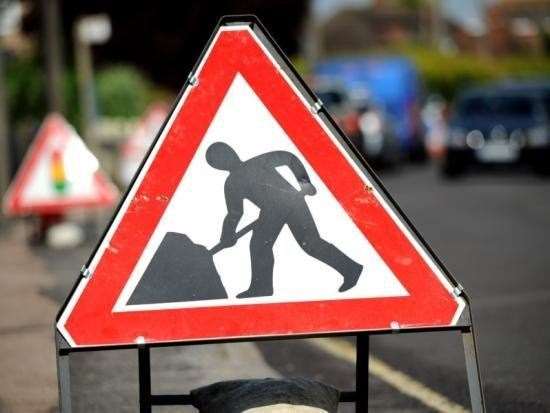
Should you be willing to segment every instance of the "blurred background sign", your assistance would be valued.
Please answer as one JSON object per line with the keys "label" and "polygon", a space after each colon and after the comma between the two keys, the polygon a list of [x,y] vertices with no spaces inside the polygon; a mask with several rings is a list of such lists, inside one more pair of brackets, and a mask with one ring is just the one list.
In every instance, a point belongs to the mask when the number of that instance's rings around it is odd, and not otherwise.
{"label": "blurred background sign", "polygon": [[169,106],[162,102],[156,102],[150,106],[139,120],[136,127],[133,131],[126,139],[121,147],[120,154],[119,167],[117,176],[122,185],[128,186],[151,145],[159,132],[169,113]]}
{"label": "blurred background sign", "polygon": [[46,117],[11,186],[4,199],[4,211],[11,215],[25,215],[29,214],[46,215],[62,214],[72,209],[79,208],[97,207],[101,206],[106,207],[112,206],[118,198],[118,191],[100,169],[98,160],[88,149],[70,125],[58,114],[51,114]]}

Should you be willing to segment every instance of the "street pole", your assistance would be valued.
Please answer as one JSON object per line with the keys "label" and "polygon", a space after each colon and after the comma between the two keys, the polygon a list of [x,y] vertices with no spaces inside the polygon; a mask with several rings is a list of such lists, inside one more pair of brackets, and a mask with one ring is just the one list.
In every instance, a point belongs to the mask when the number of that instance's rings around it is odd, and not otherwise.
{"label": "street pole", "polygon": [[96,117],[93,68],[92,52],[91,47],[95,44],[103,44],[111,37],[111,24],[108,16],[103,14],[82,17],[75,22],[73,28],[73,37],[76,69],[79,94],[79,101],[81,113],[81,125],[82,135],[85,140],[88,140],[88,144],[93,141],[93,136]]}
{"label": "street pole", "polygon": [[[1,31],[0,42],[0,197],[3,197],[9,185],[10,179],[10,169],[11,165],[9,141],[9,121],[7,95],[7,84],[5,78],[5,65],[6,55],[4,45],[4,36],[9,29],[5,27],[0,27]],[[10,6],[10,3],[6,1],[0,1],[0,12],[2,19]],[[0,219],[4,217],[0,209]]]}
{"label": "street pole", "polygon": [[8,111],[6,97],[6,84],[4,76],[5,57],[5,53],[2,46],[0,44],[0,196],[4,195],[8,187],[10,179],[10,159],[9,155],[10,151],[9,144],[9,135],[8,117],[7,113]]}
{"label": "street pole", "polygon": [[321,37],[320,28],[320,22],[318,17],[314,13],[312,4],[309,5],[308,14],[305,23],[303,34],[302,53],[308,65],[312,68],[319,58],[320,52],[320,35]]}
{"label": "street pole", "polygon": [[42,0],[42,12],[44,36],[44,45],[46,65],[46,87],[48,110],[51,112],[63,112],[63,106],[62,61],[62,52],[60,32],[60,23],[59,0]]}
{"label": "street pole", "polygon": [[73,28],[73,34],[76,72],[77,78],[79,103],[80,109],[80,122],[82,138],[89,143],[92,133],[92,126],[94,122],[95,114],[95,103],[92,58],[90,45],[83,41],[79,35],[79,21],[77,21]]}

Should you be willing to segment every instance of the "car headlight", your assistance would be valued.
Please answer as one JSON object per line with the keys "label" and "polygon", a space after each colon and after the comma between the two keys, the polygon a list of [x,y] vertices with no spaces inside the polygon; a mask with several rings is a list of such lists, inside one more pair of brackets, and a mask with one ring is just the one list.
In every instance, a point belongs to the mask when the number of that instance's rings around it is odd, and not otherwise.
{"label": "car headlight", "polygon": [[525,146],[527,142],[527,138],[525,132],[520,129],[515,129],[510,135],[510,143],[512,143],[520,147],[520,148]]}
{"label": "car headlight", "polygon": [[548,144],[549,142],[548,129],[544,126],[538,126],[528,130],[527,134],[528,140],[528,145],[535,147],[544,146]]}
{"label": "car headlight", "polygon": [[475,150],[479,150],[480,149],[484,146],[485,140],[482,132],[478,130],[471,130],[466,136],[466,144],[471,148]]}
{"label": "car headlight", "polygon": [[381,133],[382,129],[382,121],[381,116],[374,112],[370,111],[361,115],[359,123],[362,132],[367,135],[376,135]]}
{"label": "car headlight", "polygon": [[465,130],[461,128],[451,128],[449,131],[447,136],[447,140],[448,146],[456,148],[462,148],[466,146],[466,135],[467,135]]}

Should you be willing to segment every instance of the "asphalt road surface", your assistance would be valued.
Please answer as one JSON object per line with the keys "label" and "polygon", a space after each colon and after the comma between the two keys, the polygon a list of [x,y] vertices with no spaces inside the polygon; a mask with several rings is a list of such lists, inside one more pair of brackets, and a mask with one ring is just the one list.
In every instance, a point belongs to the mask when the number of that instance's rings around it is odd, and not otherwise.
{"label": "asphalt road surface", "polygon": [[[550,238],[550,182],[528,174],[505,172],[480,172],[452,182],[440,180],[434,170],[418,169],[382,178],[390,191],[452,273],[465,287],[471,298],[475,325],[477,329],[481,368],[489,411],[550,411],[550,310],[550,257],[548,245]],[[465,374],[460,338],[451,333],[407,335],[374,338],[374,352],[392,365],[412,374],[419,380],[455,400],[467,405]]]}
{"label": "asphalt road surface", "polygon": [[[395,173],[382,175],[382,180],[420,232],[455,276],[464,286],[471,297],[480,353],[481,370],[488,410],[496,412],[550,411],[550,312],[548,307],[550,303],[550,181],[525,173],[499,173],[479,172],[455,181],[444,181],[433,167],[405,167]],[[455,402],[468,408],[469,402],[463,352],[459,333],[430,333],[377,336],[371,339],[372,352],[392,367],[405,373]],[[271,368],[284,375],[313,377],[346,388],[353,387],[353,366],[315,348],[304,341],[282,342],[259,343],[260,352]],[[375,411],[430,411],[413,397],[407,397],[373,378],[370,390]],[[74,277],[67,270],[70,259],[59,260],[59,256],[44,254],[54,272],[60,274],[59,285],[46,293],[60,301]],[[94,370],[94,361],[80,361],[82,367]],[[106,391],[116,392],[116,384],[111,380]],[[84,253],[73,253],[74,257],[84,260]],[[119,357],[105,361],[105,369]],[[101,372],[95,372],[95,380],[101,382]],[[83,388],[91,384],[80,378]],[[74,262],[74,268],[79,269],[81,262]],[[179,355],[173,352],[172,359],[177,360]],[[132,354],[127,360],[135,360]]]}

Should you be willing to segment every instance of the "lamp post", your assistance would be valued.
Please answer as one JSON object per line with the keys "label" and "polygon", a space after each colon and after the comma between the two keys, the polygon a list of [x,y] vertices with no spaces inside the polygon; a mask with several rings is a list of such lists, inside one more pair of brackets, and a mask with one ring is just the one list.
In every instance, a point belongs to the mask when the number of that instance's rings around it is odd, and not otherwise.
{"label": "lamp post", "polygon": [[49,112],[63,112],[62,78],[62,52],[60,32],[60,21],[59,0],[42,0],[42,12],[45,56],[46,64],[46,92]]}
{"label": "lamp post", "polygon": [[81,115],[81,123],[82,135],[84,139],[90,141],[94,133],[94,127],[97,115],[96,112],[94,87],[93,64],[91,45],[103,44],[108,41],[111,35],[111,25],[109,17],[105,14],[85,16],[76,21],[73,27],[73,33],[75,52],[75,59]]}

